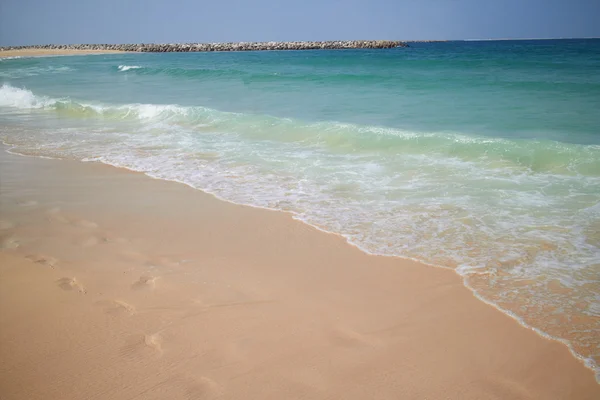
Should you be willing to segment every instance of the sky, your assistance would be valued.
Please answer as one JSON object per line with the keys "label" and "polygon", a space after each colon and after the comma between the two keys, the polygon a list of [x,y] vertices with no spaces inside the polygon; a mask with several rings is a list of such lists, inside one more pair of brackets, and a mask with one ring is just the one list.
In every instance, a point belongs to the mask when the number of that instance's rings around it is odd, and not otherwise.
{"label": "sky", "polygon": [[192,42],[327,40],[372,39],[424,40],[441,39],[555,38],[560,37],[600,37],[600,0],[336,0],[169,0],[0,0],[0,45],[56,44],[77,43],[169,43]]}

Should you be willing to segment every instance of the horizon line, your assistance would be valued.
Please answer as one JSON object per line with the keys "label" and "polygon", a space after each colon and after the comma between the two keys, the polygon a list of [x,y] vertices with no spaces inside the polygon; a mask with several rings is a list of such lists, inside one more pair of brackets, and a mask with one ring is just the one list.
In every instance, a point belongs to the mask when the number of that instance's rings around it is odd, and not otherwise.
{"label": "horizon line", "polygon": [[584,39],[600,39],[600,36],[596,37],[538,37],[516,38],[480,38],[458,39],[448,40],[450,41],[492,41],[515,40],[561,40]]}

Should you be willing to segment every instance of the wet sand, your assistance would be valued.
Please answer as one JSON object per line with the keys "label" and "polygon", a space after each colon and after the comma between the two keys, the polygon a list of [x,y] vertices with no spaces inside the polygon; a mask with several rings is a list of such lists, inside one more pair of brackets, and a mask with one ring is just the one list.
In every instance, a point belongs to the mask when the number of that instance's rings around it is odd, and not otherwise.
{"label": "wet sand", "polygon": [[181,184],[151,179],[145,175],[98,164],[10,155],[0,147],[0,397],[4,399],[338,399],[600,399],[600,388],[590,371],[561,344],[541,337],[492,307],[476,299],[453,271],[426,266],[412,261],[368,255],[347,244],[340,236],[324,233],[292,219],[288,214],[230,204]]}

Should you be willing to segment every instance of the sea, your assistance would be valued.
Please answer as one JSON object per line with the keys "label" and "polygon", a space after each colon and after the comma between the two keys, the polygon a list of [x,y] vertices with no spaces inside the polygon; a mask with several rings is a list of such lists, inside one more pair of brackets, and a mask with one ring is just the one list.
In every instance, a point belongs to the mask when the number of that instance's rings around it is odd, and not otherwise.
{"label": "sea", "polygon": [[145,173],[155,178],[181,182],[231,202],[293,213],[294,218],[344,238],[367,253],[413,259],[456,271],[475,295],[542,335],[560,341],[600,376],[600,39],[469,41],[411,43],[410,48],[341,50],[189,53],[132,53],[77,56],[0,58],[0,139],[20,154],[105,163]]}

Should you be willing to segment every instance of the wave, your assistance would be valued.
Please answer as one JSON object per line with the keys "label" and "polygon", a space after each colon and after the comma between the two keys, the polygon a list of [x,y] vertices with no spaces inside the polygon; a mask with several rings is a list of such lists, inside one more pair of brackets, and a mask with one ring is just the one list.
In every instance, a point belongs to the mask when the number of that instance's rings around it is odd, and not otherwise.
{"label": "wave", "polygon": [[134,66],[123,65],[119,65],[118,68],[119,71],[125,71],[137,69],[141,69],[144,67],[133,65]]}
{"label": "wave", "polygon": [[277,70],[270,72],[253,72],[245,70],[231,68],[223,69],[179,67],[148,67],[120,65],[116,68],[122,72],[128,71],[135,74],[144,76],[161,75],[173,78],[183,78],[200,80],[205,79],[239,79],[248,84],[260,82],[283,81],[337,84],[351,83],[355,84],[374,83],[388,83],[392,81],[398,81],[403,78],[393,73],[375,75],[368,73],[349,73],[333,72],[329,73],[311,70],[304,72],[287,73],[285,74]]}
{"label": "wave", "polygon": [[[416,85],[420,87],[435,86],[440,85],[428,75],[426,79],[414,71],[427,70],[431,74],[446,74],[450,69],[459,78],[453,83],[460,87],[464,83],[464,79],[468,79],[469,87],[488,87],[512,89],[556,91],[555,84],[561,84],[561,89],[580,90],[585,85],[588,91],[590,85],[599,88],[593,77],[583,74],[564,74],[559,77],[554,73],[558,69],[568,71],[574,67],[568,63],[557,64],[551,60],[539,61],[534,63],[512,59],[488,60],[484,58],[468,59],[457,59],[450,58],[433,60],[405,60],[402,65],[398,65],[395,60],[379,60],[377,65],[366,68],[360,66],[346,65],[347,69],[331,68],[314,61],[294,71],[282,71],[281,67],[274,65],[258,69],[246,69],[231,67],[220,67],[174,66],[161,66],[155,65],[137,66],[120,65],[114,68],[119,71],[142,76],[163,76],[175,79],[206,80],[222,79],[226,81],[239,80],[248,85],[269,82],[279,83],[285,82],[343,86],[350,85],[368,86],[373,85],[398,85],[402,87]],[[520,75],[516,74],[509,80],[491,79],[489,74],[463,76],[475,65],[491,69],[504,69],[513,67],[516,62],[528,73]],[[452,80],[444,84],[453,84]]]}
{"label": "wave", "polygon": [[[338,233],[365,251],[377,254],[409,257],[437,265],[453,267],[481,297],[522,318],[522,322],[542,329],[552,336],[565,338],[558,323],[542,323],[548,308],[576,316],[569,338],[578,354],[588,355],[585,318],[597,318],[599,311],[596,282],[600,263],[600,196],[600,146],[571,144],[547,140],[494,138],[451,132],[413,132],[395,128],[350,124],[332,121],[310,122],[264,115],[224,112],[205,107],[170,104],[110,104],[44,96],[5,84],[0,89],[0,104],[3,120],[10,121],[10,114],[39,113],[40,118],[59,115],[55,122],[51,117],[33,134],[23,132],[23,119],[16,118],[16,131],[2,130],[11,143],[34,154],[93,160],[141,171],[158,178],[180,181],[236,203],[294,212],[296,218],[324,230]],[[563,286],[573,291],[566,297],[561,292]]]}
{"label": "wave", "polygon": [[42,108],[53,105],[55,101],[47,97],[34,95],[31,91],[24,89],[16,88],[6,84],[4,84],[0,89],[0,106],[9,107],[13,107],[21,109],[29,109]]}
{"label": "wave", "polygon": [[157,120],[168,119],[177,116],[185,117],[190,115],[193,111],[209,110],[198,107],[181,107],[174,105],[136,104],[114,105],[109,105],[97,103],[89,103],[76,101],[69,98],[55,98],[41,95],[36,95],[29,90],[14,87],[5,83],[0,89],[0,106],[9,107],[25,110],[30,109],[42,109],[59,112],[67,112],[74,116],[105,117],[103,118],[122,119]]}
{"label": "wave", "polygon": [[334,149],[363,154],[395,155],[400,154],[416,156],[427,154],[431,157],[476,163],[494,169],[526,168],[529,173],[541,173],[600,177],[600,146],[569,144],[547,140],[508,139],[474,136],[451,132],[414,132],[393,128],[350,124],[331,121],[310,123],[287,118],[219,111],[201,106],[183,106],[172,104],[147,104],[137,103],[120,105],[82,102],[66,98],[56,98],[36,95],[30,91],[5,84],[0,88],[0,105],[24,110],[31,109],[50,111],[73,117],[131,121],[137,121],[148,126],[163,122],[170,126],[194,130],[199,133],[209,131],[234,132],[249,140],[265,140],[284,143],[299,143],[325,149]]}
{"label": "wave", "polygon": [[66,66],[38,66],[36,62],[33,63],[33,65],[27,66],[25,65],[18,69],[8,69],[0,72],[0,78],[4,78],[11,79],[29,77],[41,75],[52,74],[60,74],[74,71],[73,68]]}

